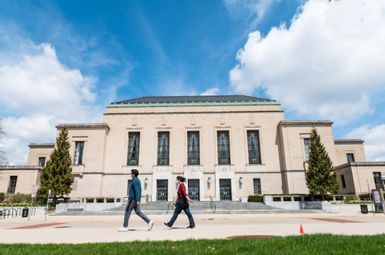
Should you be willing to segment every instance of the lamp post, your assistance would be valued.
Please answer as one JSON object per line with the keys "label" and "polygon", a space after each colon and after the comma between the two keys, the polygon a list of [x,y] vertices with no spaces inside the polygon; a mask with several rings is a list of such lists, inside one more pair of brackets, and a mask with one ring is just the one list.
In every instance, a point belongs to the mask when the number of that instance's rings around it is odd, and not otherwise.
{"label": "lamp post", "polygon": [[372,208],[373,216],[375,212],[374,205],[374,200],[371,193],[369,185],[369,181],[367,180],[366,179],[368,189],[368,193],[371,198],[372,202]]}
{"label": "lamp post", "polygon": [[48,192],[46,205],[45,220],[46,221],[47,221],[48,209],[49,198],[51,195],[51,191],[49,188]]}
{"label": "lamp post", "polygon": [[208,177],[207,180],[208,189],[210,189],[211,181],[212,183],[212,178],[210,177]]}
{"label": "lamp post", "polygon": [[[382,205],[384,214],[385,214],[385,204],[383,192],[381,190]],[[382,182],[384,182],[385,181],[385,177],[383,174],[381,177]],[[382,186],[383,188],[383,185]]]}
{"label": "lamp post", "polygon": [[144,180],[144,188],[147,189],[148,180],[147,176]]}
{"label": "lamp post", "polygon": [[239,179],[239,184],[241,189],[242,187],[242,185],[244,181],[244,177],[243,179],[242,175]]}

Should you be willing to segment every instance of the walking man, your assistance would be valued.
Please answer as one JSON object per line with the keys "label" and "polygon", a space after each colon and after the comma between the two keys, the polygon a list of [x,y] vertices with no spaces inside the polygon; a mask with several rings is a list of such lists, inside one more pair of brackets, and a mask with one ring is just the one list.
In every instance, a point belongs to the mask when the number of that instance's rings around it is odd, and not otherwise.
{"label": "walking man", "polygon": [[138,179],[139,172],[136,168],[131,170],[132,181],[128,193],[128,202],[125,211],[123,226],[122,228],[118,229],[118,231],[122,232],[126,232],[130,229],[128,229],[128,224],[129,220],[132,210],[135,210],[135,213],[144,220],[147,224],[147,229],[149,232],[152,228],[154,224],[154,222],[147,217],[140,209],[141,189],[141,184],[139,178]]}

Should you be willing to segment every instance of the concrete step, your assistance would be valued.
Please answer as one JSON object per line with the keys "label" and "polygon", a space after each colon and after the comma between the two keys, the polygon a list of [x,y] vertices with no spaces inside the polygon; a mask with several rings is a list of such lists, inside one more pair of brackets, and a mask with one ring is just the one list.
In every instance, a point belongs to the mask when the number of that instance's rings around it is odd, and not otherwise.
{"label": "concrete step", "polygon": [[301,202],[300,206],[302,206],[300,207],[304,209],[317,210],[322,210],[322,201],[303,201],[305,202]]}
{"label": "concrete step", "polygon": [[[272,208],[274,209],[246,210],[215,210],[217,211],[209,210],[191,210],[193,215],[208,214],[278,214],[285,213],[283,214],[292,213],[306,213],[304,214],[320,213],[320,210],[288,210],[280,209]],[[124,211],[101,211],[99,212],[91,211],[75,212],[71,211],[54,215],[124,215]],[[173,208],[169,210],[142,210],[147,215],[173,215]]]}
{"label": "concrete step", "polygon": [[[261,203],[245,203],[230,201],[205,202],[200,201],[196,201],[190,204],[190,210],[209,210],[214,209],[218,210],[222,209],[229,210],[252,210],[269,209],[274,208]],[[170,202],[162,201],[157,202],[151,202],[140,205],[142,210],[154,210],[165,209],[171,206]],[[118,211],[124,211],[126,204],[109,210]]]}
{"label": "concrete step", "polygon": [[[193,214],[255,214],[278,213],[282,213],[303,212],[303,210],[287,210],[268,206],[262,203],[256,202],[245,203],[232,201],[220,201],[210,202],[196,201],[191,204],[190,209]],[[170,204],[172,203],[165,201],[158,201],[156,202],[150,202],[141,205],[141,210],[146,214],[153,215],[172,214],[175,207]],[[82,210],[68,210],[64,212],[57,213],[57,215],[123,215],[126,205],[124,204],[121,206],[98,211],[93,211],[88,209]],[[312,213],[313,210],[307,210],[306,213]]]}

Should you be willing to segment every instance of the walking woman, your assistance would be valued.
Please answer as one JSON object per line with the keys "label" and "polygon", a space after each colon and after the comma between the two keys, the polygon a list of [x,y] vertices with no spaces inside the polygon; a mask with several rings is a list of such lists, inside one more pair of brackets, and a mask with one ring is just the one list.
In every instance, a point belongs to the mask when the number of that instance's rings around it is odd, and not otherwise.
{"label": "walking woman", "polygon": [[186,179],[182,176],[178,176],[176,179],[178,180],[178,185],[177,196],[172,203],[176,206],[172,217],[168,223],[164,223],[166,226],[171,228],[176,220],[178,216],[181,212],[183,210],[186,214],[188,216],[189,222],[189,226],[186,228],[191,228],[191,229],[195,227],[195,223],[192,215],[189,209],[189,203],[193,201],[189,198],[189,197],[186,191],[186,188],[184,183]]}

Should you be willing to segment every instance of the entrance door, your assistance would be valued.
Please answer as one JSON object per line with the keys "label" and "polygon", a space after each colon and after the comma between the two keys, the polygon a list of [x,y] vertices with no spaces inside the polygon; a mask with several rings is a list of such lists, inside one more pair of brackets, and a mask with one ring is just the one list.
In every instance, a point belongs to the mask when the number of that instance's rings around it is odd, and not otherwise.
{"label": "entrance door", "polygon": [[232,200],[231,191],[231,179],[221,179],[219,180],[220,188],[220,200]]}
{"label": "entrance door", "polygon": [[168,199],[168,180],[157,180],[157,201],[167,201]]}
{"label": "entrance door", "polygon": [[189,197],[193,200],[199,201],[200,199],[200,186],[199,179],[189,179],[188,182],[188,193]]}

